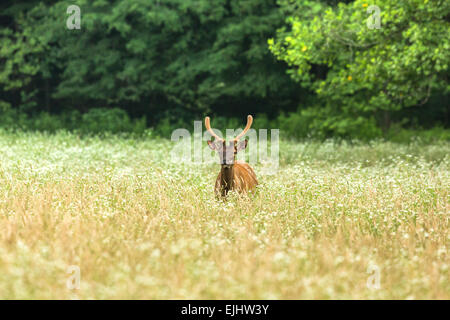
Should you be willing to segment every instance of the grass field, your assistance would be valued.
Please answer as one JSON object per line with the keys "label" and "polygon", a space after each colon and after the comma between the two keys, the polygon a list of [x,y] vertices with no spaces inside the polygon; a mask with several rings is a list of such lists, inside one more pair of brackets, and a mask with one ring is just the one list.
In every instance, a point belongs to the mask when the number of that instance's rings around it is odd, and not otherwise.
{"label": "grass field", "polygon": [[[213,185],[220,166],[176,164],[167,161],[172,145],[170,141],[113,137],[83,139],[67,133],[51,135],[0,132],[0,299],[110,299],[119,298],[142,299],[317,299],[360,299],[364,298],[415,299],[450,299],[449,265],[450,143],[446,142],[425,145],[418,142],[402,145],[380,142],[369,144],[298,143],[283,142],[280,149],[280,167],[277,175],[262,175],[259,165],[254,167],[260,183],[257,193],[247,198],[232,197],[226,202],[217,201],[213,194]],[[80,269],[80,289],[70,289],[67,284],[75,284],[76,267]]]}

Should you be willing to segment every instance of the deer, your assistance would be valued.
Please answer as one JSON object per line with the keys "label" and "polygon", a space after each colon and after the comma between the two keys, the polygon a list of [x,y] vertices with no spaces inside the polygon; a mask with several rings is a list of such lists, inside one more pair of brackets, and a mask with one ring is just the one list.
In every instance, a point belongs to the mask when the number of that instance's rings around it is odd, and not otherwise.
{"label": "deer", "polygon": [[[210,149],[218,153],[221,165],[221,169],[217,177],[215,184],[215,193],[217,198],[226,198],[227,194],[232,190],[245,194],[256,187],[258,183],[256,176],[252,168],[247,163],[235,160],[238,152],[245,149],[248,144],[248,139],[241,141],[238,140],[245,135],[252,125],[253,119],[252,115],[248,115],[245,129],[237,136],[229,142],[217,135],[211,128],[209,116],[205,117],[205,126],[207,130],[211,135],[211,140],[208,140],[207,143]],[[215,141],[212,140],[214,136]]]}

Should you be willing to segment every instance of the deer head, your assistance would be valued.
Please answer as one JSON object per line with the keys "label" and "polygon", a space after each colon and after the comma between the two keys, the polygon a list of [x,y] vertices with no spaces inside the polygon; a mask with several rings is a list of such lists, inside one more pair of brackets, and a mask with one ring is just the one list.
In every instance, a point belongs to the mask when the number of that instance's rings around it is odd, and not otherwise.
{"label": "deer head", "polygon": [[239,141],[240,138],[245,135],[252,125],[253,119],[252,115],[248,115],[247,122],[245,129],[237,136],[229,142],[215,134],[210,125],[210,118],[208,117],[205,118],[205,124],[206,128],[211,135],[215,138],[215,142],[211,140],[207,142],[210,148],[218,153],[221,166],[230,166],[234,164],[236,160],[236,156],[237,152],[245,149],[248,144],[248,140]]}

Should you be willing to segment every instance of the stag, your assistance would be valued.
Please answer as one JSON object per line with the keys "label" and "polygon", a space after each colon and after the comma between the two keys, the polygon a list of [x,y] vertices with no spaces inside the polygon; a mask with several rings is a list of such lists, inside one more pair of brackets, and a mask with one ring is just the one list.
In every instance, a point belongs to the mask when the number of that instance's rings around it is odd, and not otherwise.
{"label": "stag", "polygon": [[207,130],[216,141],[211,140],[207,141],[210,148],[214,151],[218,153],[221,166],[221,170],[215,182],[215,192],[218,197],[226,197],[230,190],[234,190],[241,193],[245,193],[254,188],[258,184],[256,176],[252,168],[247,163],[235,160],[238,152],[245,149],[248,144],[248,140],[239,141],[239,139],[245,135],[252,125],[253,119],[252,115],[248,115],[246,127],[241,133],[229,142],[215,134],[210,125],[210,117],[205,117],[205,125]]}

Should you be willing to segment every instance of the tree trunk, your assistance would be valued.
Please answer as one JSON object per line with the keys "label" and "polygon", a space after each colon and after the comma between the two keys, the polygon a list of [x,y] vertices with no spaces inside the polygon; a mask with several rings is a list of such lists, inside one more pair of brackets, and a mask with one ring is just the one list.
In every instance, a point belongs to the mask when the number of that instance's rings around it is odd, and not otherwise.
{"label": "tree trunk", "polygon": [[382,126],[383,134],[386,136],[390,128],[391,124],[391,120],[390,113],[388,110],[384,110],[383,113],[383,117]]}

